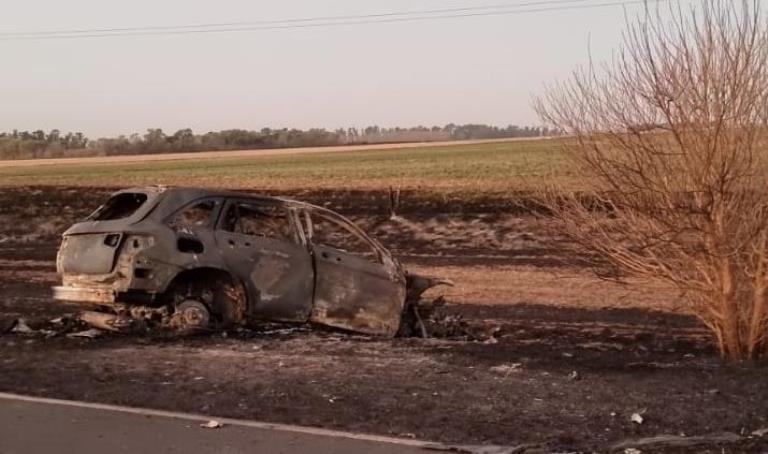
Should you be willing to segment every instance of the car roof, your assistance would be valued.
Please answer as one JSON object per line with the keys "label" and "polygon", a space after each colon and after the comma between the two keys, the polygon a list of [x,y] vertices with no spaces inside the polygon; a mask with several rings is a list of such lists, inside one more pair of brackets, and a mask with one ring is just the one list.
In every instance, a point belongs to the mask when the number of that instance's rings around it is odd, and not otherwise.
{"label": "car roof", "polygon": [[[145,193],[151,198],[157,200],[157,208],[149,216],[156,216],[162,219],[170,215],[181,207],[196,200],[209,197],[234,198],[257,200],[272,202],[277,202],[287,207],[308,209],[319,214],[324,214],[345,224],[347,228],[374,245],[376,249],[387,256],[391,257],[389,250],[369,235],[353,222],[344,216],[329,209],[308,203],[282,197],[226,190],[195,187],[163,186],[156,186],[134,187],[116,191],[113,195],[124,193]],[[85,228],[85,222],[77,224]]]}
{"label": "car roof", "polygon": [[317,209],[323,211],[331,211],[322,207],[288,198],[257,193],[196,187],[170,186],[148,186],[144,187],[136,187],[128,188],[115,192],[115,194],[123,193],[142,192],[158,195],[162,194],[169,195],[179,203],[186,203],[201,198],[209,197],[240,198],[277,202],[293,207],[300,207]]}

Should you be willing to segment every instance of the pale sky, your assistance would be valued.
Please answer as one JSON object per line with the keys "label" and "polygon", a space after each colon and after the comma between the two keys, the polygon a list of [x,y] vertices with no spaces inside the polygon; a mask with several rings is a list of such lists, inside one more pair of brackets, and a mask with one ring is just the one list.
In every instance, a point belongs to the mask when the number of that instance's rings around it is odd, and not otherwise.
{"label": "pale sky", "polygon": [[[442,125],[446,123],[539,124],[530,106],[531,96],[540,91],[545,83],[565,78],[576,65],[586,63],[590,47],[594,59],[606,58],[619,43],[625,13],[637,13],[642,6],[636,5],[440,20],[225,33],[19,41],[0,40],[0,132],[14,129],[80,131],[91,137],[141,132],[156,126],[170,132],[189,126],[197,132],[231,128],[260,129],[264,127],[314,127]],[[124,1],[86,0],[0,0],[0,32],[154,26],[271,20],[530,2],[523,0],[389,0],[385,2],[342,0],[321,1],[299,0],[138,0]],[[584,3],[601,3],[609,0],[588,0]]]}

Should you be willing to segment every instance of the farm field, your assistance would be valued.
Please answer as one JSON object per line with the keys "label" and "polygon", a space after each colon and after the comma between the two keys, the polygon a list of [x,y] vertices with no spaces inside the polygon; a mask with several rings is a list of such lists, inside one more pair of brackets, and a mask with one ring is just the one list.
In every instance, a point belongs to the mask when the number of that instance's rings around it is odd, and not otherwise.
{"label": "farm field", "polygon": [[272,190],[319,189],[385,189],[391,186],[406,189],[461,193],[481,193],[526,190],[537,186],[543,177],[552,175],[564,180],[569,177],[560,164],[562,160],[558,139],[504,141],[474,144],[458,144],[404,148],[304,153],[272,154],[229,157],[222,153],[206,158],[206,153],[187,159],[134,162],[85,163],[79,162],[17,166],[11,161],[0,164],[0,186],[35,185],[88,186],[113,187],[156,184]]}
{"label": "farm field", "polygon": [[[643,448],[641,452],[766,452],[766,439],[748,435],[768,425],[768,384],[762,364],[728,364],[719,359],[705,329],[680,306],[679,296],[652,282],[640,288],[598,280],[566,249],[567,242],[549,222],[524,210],[526,194],[550,174],[567,179],[554,141],[543,140],[424,148],[142,163],[76,164],[0,169],[0,391],[148,407],[432,440],[453,444],[526,446],[514,452],[624,452],[624,442],[665,434],[705,437],[700,445],[668,450]],[[395,253],[409,269],[453,279],[457,285],[439,292],[448,300],[431,339],[408,338],[380,339],[301,326],[251,326],[244,330],[187,337],[156,334],[104,335],[95,339],[74,339],[62,334],[14,333],[6,329],[21,317],[34,329],[49,326],[50,320],[81,309],[52,302],[49,288],[57,283],[55,256],[61,231],[88,214],[116,187],[145,184],[174,184],[225,187],[292,197],[328,207],[348,216]],[[388,217],[388,187],[403,188],[398,219]],[[734,435],[729,442],[708,441],[707,437],[724,432]],[[643,425],[631,421],[632,413],[642,413]]]}

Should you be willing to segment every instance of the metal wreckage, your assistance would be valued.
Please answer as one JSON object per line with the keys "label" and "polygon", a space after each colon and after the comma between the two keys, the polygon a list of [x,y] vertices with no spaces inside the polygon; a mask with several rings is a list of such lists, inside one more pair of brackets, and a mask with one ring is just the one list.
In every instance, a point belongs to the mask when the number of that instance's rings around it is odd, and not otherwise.
{"label": "metal wreckage", "polygon": [[120,331],[138,323],[184,330],[225,329],[250,321],[312,323],[372,335],[426,335],[420,313],[423,292],[434,286],[452,284],[447,280],[410,273],[382,245],[345,217],[322,207],[282,198],[197,188],[146,187],[118,191],[86,219],[65,231],[57,259],[57,269],[64,282],[52,289],[57,300],[93,304],[96,310],[83,312],[80,319],[98,327]]}

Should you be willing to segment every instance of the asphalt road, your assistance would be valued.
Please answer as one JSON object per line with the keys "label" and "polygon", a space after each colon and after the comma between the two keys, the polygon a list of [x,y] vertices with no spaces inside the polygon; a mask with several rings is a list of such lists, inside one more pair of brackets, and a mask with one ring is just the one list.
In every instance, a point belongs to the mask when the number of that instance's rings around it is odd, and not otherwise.
{"label": "asphalt road", "polygon": [[70,454],[135,453],[216,453],[220,454],[243,453],[291,454],[295,453],[332,454],[344,454],[425,453],[423,442],[353,434],[292,426],[286,426],[246,421],[212,418],[223,423],[222,427],[214,429],[199,427],[211,419],[203,416],[64,401],[30,398],[0,393],[0,454],[28,454],[45,453]]}

